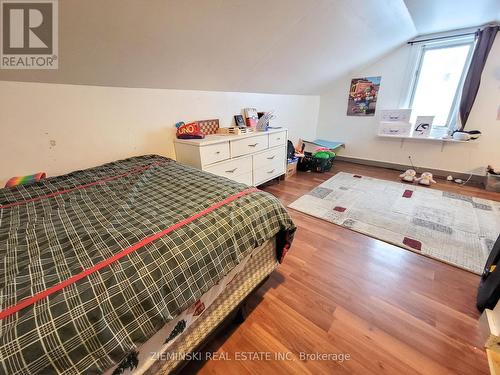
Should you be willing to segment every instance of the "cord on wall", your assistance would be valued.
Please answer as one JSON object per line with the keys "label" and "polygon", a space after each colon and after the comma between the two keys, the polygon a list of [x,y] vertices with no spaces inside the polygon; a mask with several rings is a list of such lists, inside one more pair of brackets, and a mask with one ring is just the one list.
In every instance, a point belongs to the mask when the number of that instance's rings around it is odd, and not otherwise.
{"label": "cord on wall", "polygon": [[[467,184],[470,180],[472,177],[473,172],[471,172],[467,180],[465,181],[459,178],[453,179],[454,182],[458,184],[463,186]],[[471,152],[469,149],[469,167],[471,164]]]}
{"label": "cord on wall", "polygon": [[[467,180],[465,181],[464,181],[460,179],[453,179],[454,182],[458,184],[463,186],[467,184],[470,180],[472,177],[473,172],[472,174],[471,172]],[[417,172],[418,172],[417,168],[414,165],[410,154],[408,157],[411,167]],[[471,154],[469,151],[469,163],[470,165],[471,158]]]}
{"label": "cord on wall", "polygon": [[409,155],[408,158],[410,162],[410,164],[415,171],[418,172],[414,165],[412,161],[411,155]]}
{"label": "cord on wall", "polygon": [[[469,161],[469,166],[471,166],[472,162],[472,152],[469,148],[469,153],[468,157]],[[470,181],[471,178],[473,173],[472,174],[472,170],[471,168],[471,172],[468,179],[464,182],[463,181],[462,186],[466,184]]]}

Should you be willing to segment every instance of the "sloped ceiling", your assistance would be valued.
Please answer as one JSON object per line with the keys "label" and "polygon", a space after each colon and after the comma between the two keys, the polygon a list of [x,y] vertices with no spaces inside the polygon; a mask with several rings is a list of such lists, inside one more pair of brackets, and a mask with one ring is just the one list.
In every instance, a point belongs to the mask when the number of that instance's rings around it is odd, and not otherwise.
{"label": "sloped ceiling", "polygon": [[[445,0],[366,0],[356,2],[348,0],[64,0],[59,2],[59,69],[42,71],[0,70],[0,80],[10,80],[111,86],[278,93],[287,94],[319,94],[332,81],[351,70],[377,58],[421,32],[414,24],[411,13],[424,30],[435,30],[437,20],[425,18],[425,7],[435,8],[434,3],[449,3]],[[468,2],[489,4],[498,0],[477,0]],[[449,4],[467,2],[463,0],[453,0]],[[439,12],[433,12],[438,19]]]}
{"label": "sloped ceiling", "polygon": [[322,86],[356,66],[372,59],[415,35],[416,31],[403,0],[364,0],[356,6],[349,0],[128,0],[59,0],[59,69],[55,71],[0,71],[0,79],[112,86],[303,94],[317,94]]}
{"label": "sloped ceiling", "polygon": [[413,19],[415,25],[419,34],[426,34],[471,27],[479,26],[492,21],[499,21],[500,17],[500,0],[404,0]]}

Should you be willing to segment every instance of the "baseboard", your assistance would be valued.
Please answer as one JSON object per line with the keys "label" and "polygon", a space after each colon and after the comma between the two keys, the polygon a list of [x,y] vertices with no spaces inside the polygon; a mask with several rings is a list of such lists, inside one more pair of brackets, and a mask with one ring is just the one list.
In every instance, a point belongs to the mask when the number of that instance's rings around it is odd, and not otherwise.
{"label": "baseboard", "polygon": [[[349,162],[357,164],[379,167],[401,171],[404,171],[412,167],[411,165],[401,164],[381,161],[366,159],[344,156],[337,155],[336,160]],[[425,171],[430,172],[436,177],[445,178],[449,175],[451,175],[455,178],[459,178],[465,181],[470,177],[470,181],[479,184],[483,184],[485,177],[481,175],[456,172],[430,168],[416,167],[417,172],[421,173]]]}

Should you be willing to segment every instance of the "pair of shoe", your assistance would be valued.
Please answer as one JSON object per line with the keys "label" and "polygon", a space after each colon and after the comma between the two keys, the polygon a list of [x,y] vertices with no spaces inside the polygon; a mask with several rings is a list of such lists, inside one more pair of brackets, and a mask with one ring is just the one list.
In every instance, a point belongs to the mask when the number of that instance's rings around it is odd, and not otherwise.
{"label": "pair of shoe", "polygon": [[416,171],[412,169],[409,169],[399,176],[400,177],[402,181],[411,183],[416,182],[422,185],[429,186],[432,184],[430,183],[437,183],[435,182],[437,181],[433,180],[433,175],[429,172],[423,172],[419,178],[416,177]]}

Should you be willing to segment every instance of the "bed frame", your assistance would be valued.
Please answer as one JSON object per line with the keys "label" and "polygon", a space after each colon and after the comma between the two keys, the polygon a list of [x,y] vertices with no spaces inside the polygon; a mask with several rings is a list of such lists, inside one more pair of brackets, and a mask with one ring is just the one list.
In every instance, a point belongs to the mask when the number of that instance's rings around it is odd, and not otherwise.
{"label": "bed frame", "polygon": [[[245,298],[239,305],[230,312],[218,326],[203,339],[199,346],[193,349],[192,352],[198,352],[202,353],[203,358],[205,358],[205,354],[207,351],[203,349],[215,339],[232,329],[235,324],[238,325],[244,322],[250,311],[248,305],[248,301],[266,282],[271,276],[267,275]],[[196,360],[183,360],[169,373],[175,375],[181,374],[183,369]],[[163,375],[161,368],[157,375]],[[203,359],[199,362],[202,363],[206,361]]]}
{"label": "bed frame", "polygon": [[[267,280],[278,264],[276,260],[276,248],[275,239],[271,239],[261,246],[262,249],[251,258],[240,273],[239,272],[222,293],[203,313],[203,318],[194,322],[163,354],[172,353],[182,353],[203,352],[203,348],[219,334],[227,330],[232,322],[241,323],[245,320],[248,312],[247,301]],[[177,374],[190,362],[188,360],[174,359],[165,360],[159,359],[142,374],[152,375]]]}

